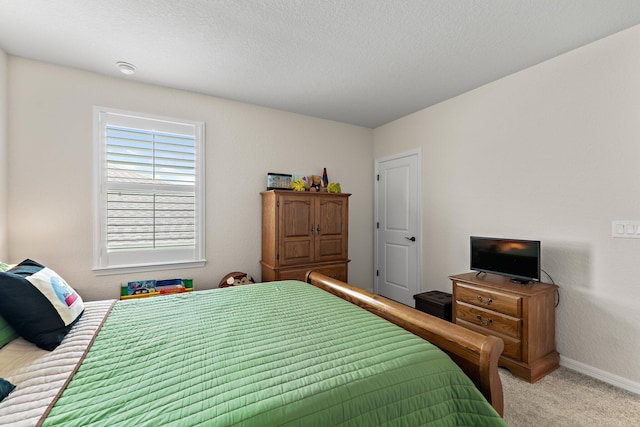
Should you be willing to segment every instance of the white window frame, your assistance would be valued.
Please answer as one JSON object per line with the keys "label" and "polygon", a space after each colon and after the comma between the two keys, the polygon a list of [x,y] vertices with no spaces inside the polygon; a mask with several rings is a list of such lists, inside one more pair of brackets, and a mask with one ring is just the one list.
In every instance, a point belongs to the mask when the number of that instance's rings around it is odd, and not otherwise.
{"label": "white window frame", "polygon": [[[204,123],[200,122],[164,117],[104,107],[93,106],[94,147],[94,210],[94,272],[99,275],[149,271],[171,269],[201,267],[205,265],[205,229],[204,152]],[[195,243],[194,247],[142,249],[107,250],[107,190],[113,190],[113,185],[107,182],[107,161],[106,157],[107,135],[107,125],[112,125],[151,130],[160,132],[179,133],[192,132],[195,139],[195,166],[196,170],[194,187],[195,201]],[[153,191],[171,191],[173,186],[165,184],[152,185]],[[117,185],[127,188],[126,183]],[[132,190],[137,186],[131,185]]]}

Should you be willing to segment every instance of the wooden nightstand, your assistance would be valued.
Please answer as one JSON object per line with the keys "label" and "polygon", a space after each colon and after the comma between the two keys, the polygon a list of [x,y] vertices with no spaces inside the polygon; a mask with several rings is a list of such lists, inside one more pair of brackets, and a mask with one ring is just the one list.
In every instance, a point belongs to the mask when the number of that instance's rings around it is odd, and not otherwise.
{"label": "wooden nightstand", "polygon": [[555,311],[556,285],[538,282],[526,285],[510,283],[508,278],[490,274],[483,274],[478,276],[473,272],[450,277],[453,287],[452,314],[453,322],[472,330],[501,338],[504,342],[504,350],[498,364],[508,369],[512,374],[533,383],[555,369],[559,366],[559,355],[555,347]]}

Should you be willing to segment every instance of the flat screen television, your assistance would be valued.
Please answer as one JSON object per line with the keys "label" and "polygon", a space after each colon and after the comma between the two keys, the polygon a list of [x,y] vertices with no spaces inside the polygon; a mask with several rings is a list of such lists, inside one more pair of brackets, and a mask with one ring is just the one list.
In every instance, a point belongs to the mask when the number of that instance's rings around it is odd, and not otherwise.
{"label": "flat screen television", "polygon": [[510,277],[511,282],[525,284],[531,281],[540,281],[540,261],[541,257],[540,246],[540,241],[470,236],[470,267],[473,271],[496,274]]}

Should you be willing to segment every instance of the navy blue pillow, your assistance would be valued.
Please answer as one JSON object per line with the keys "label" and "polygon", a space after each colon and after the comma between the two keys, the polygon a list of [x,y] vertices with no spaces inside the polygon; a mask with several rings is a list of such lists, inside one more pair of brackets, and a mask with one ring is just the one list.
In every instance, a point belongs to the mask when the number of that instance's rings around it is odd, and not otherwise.
{"label": "navy blue pillow", "polygon": [[0,314],[13,329],[25,339],[46,350],[53,350],[60,344],[68,332],[83,312],[84,306],[82,299],[64,280],[52,270],[32,260],[26,260],[6,272],[0,272]]}
{"label": "navy blue pillow", "polygon": [[14,390],[16,386],[12,384],[6,380],[2,378],[0,378],[0,402]]}

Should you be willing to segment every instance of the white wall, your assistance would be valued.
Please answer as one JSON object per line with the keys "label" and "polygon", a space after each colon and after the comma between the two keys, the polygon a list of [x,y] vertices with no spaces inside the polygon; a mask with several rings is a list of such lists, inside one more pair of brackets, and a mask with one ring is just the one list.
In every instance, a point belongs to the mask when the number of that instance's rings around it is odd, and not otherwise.
{"label": "white wall", "polygon": [[7,110],[7,68],[8,58],[5,52],[0,49],[0,262],[7,259],[8,255],[7,244],[7,186],[8,174],[7,169],[8,165],[7,156]]}
{"label": "white wall", "polygon": [[640,37],[640,25],[386,125],[374,130],[374,159],[419,147],[423,148],[423,195],[424,289],[450,290],[449,275],[469,271],[469,235],[480,235],[540,239],[542,243],[542,266],[560,286],[561,301],[556,311],[557,348],[566,363],[584,364],[587,370],[615,379],[636,382],[630,386],[640,393],[640,274],[640,239],[611,239],[611,220],[640,218],[640,57],[637,53]]}
{"label": "white wall", "polygon": [[[17,262],[29,257],[50,266],[60,274],[87,299],[118,297],[120,282],[148,278],[193,277],[197,289],[216,287],[222,276],[230,271],[244,271],[260,279],[261,211],[260,192],[266,190],[266,172],[321,173],[323,167],[327,167],[330,180],[341,182],[343,191],[352,193],[350,200],[350,283],[369,288],[372,282],[373,162],[371,143],[373,130],[211,97],[108,77],[9,56],[9,157],[8,236],[10,262]],[[98,277],[92,271],[92,172],[92,105],[98,105],[173,117],[204,121],[206,125],[206,256],[208,262],[205,268]]]}

